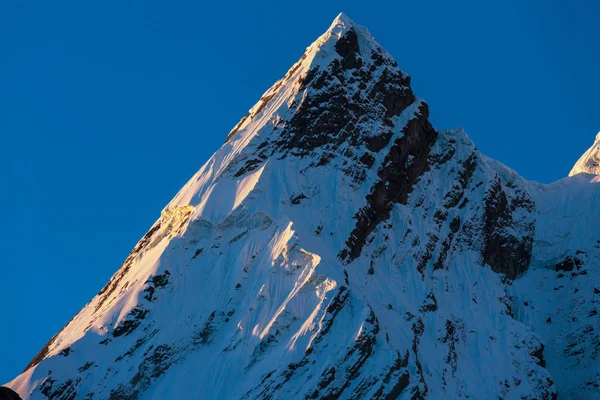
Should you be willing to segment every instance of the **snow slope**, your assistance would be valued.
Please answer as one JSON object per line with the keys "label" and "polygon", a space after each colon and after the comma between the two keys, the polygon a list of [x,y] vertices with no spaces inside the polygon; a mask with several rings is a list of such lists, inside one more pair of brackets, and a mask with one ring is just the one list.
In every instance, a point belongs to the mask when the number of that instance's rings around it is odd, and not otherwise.
{"label": "snow slope", "polygon": [[568,176],[572,176],[581,173],[586,173],[596,175],[600,175],[600,131],[596,136],[594,144],[584,153],[574,166]]}
{"label": "snow slope", "polygon": [[106,286],[46,345],[21,375],[7,385],[27,399],[198,399],[205,398],[276,399],[305,398],[378,399],[503,398],[510,399],[597,398],[600,393],[600,363],[596,362],[600,341],[597,315],[600,233],[593,206],[600,195],[594,176],[582,174],[548,185],[526,181],[515,172],[479,152],[463,130],[435,130],[428,121],[428,105],[413,94],[408,77],[365,29],[341,14],[280,81],[276,82],[230,133],[225,143],[174,197]]}

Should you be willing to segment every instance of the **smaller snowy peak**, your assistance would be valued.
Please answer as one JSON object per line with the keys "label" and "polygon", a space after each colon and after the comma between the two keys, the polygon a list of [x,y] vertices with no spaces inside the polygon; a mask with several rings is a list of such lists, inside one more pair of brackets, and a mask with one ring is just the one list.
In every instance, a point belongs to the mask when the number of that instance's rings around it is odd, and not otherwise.
{"label": "smaller snowy peak", "polygon": [[596,136],[594,144],[584,153],[576,163],[570,172],[568,176],[573,176],[580,173],[584,173],[596,175],[600,175],[600,131]]}

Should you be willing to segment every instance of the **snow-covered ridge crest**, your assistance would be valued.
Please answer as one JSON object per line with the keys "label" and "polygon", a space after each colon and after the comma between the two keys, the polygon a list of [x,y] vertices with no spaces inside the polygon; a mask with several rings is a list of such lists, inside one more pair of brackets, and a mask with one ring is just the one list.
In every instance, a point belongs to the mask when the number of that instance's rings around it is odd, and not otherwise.
{"label": "snow-covered ridge crest", "polygon": [[600,175],[600,131],[596,136],[594,144],[584,153],[576,163],[568,175],[571,176],[581,173],[584,173],[596,175]]}

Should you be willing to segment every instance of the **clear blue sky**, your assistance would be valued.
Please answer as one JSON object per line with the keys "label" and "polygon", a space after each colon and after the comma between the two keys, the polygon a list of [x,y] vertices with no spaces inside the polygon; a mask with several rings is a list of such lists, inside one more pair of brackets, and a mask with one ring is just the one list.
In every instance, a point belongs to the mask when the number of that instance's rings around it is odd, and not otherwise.
{"label": "clear blue sky", "polygon": [[566,176],[575,160],[591,145],[600,125],[600,56],[597,26],[600,14],[598,1],[551,1],[309,1],[203,2],[161,1],[19,1],[4,1],[0,6],[0,157],[2,228],[0,232],[1,275],[0,302],[0,384],[14,378],[43,345],[103,286],[174,194],[222,143],[229,131],[275,80],[279,79],[341,11],[367,28],[411,76],[415,92],[430,104],[433,122],[438,129],[462,126],[484,153],[507,164],[527,178],[547,182]]}

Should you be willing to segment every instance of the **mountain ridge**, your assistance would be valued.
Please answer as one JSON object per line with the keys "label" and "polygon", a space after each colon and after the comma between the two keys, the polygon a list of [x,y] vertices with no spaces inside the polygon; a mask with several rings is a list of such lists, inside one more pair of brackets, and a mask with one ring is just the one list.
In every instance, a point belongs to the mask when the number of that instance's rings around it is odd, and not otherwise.
{"label": "mountain ridge", "polygon": [[[593,366],[597,344],[594,289],[599,230],[572,206],[590,209],[600,192],[585,174],[547,185],[531,182],[479,152],[463,130],[436,130],[428,121],[428,105],[411,91],[409,78],[365,30],[341,13],[329,28],[231,131],[223,145],[163,210],[160,217],[100,293],[55,336],[18,378],[8,384],[26,399],[121,399],[219,396],[239,398],[427,398],[490,397],[555,398],[558,393],[574,397],[597,393],[600,369]],[[569,293],[588,293],[589,300]],[[560,303],[575,305],[566,311]]]}
{"label": "mountain ridge", "polygon": [[580,158],[576,163],[571,171],[570,170],[569,176],[573,176],[580,173],[586,173],[592,175],[600,175],[600,132],[596,135],[594,143]]}

